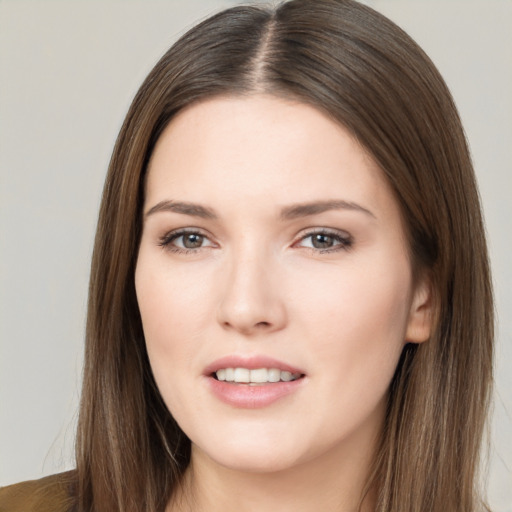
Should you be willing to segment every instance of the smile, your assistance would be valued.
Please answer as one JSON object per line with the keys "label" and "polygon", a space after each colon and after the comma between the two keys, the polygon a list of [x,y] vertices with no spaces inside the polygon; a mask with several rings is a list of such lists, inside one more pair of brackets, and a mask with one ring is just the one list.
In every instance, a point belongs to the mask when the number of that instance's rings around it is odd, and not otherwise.
{"label": "smile", "polygon": [[306,372],[302,369],[271,357],[252,354],[254,355],[230,355],[217,360],[208,365],[203,371],[204,381],[210,391],[216,398],[232,407],[244,409],[255,409],[269,406],[276,402],[280,402],[290,395],[294,395],[306,386],[308,382]]}
{"label": "smile", "polygon": [[238,383],[245,383],[254,385],[293,381],[299,379],[302,375],[299,373],[293,373],[289,371],[284,371],[277,368],[263,368],[251,369],[240,367],[234,368],[221,368],[214,373],[215,378],[219,381]]}

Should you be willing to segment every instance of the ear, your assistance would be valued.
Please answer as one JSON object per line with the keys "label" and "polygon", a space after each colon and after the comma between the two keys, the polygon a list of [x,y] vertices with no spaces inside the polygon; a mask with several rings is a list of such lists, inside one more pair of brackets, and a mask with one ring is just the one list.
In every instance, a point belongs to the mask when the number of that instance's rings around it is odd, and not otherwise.
{"label": "ear", "polygon": [[431,334],[434,314],[433,313],[433,297],[431,281],[427,276],[423,276],[416,284],[410,309],[406,333],[405,341],[412,343],[421,343],[428,340]]}

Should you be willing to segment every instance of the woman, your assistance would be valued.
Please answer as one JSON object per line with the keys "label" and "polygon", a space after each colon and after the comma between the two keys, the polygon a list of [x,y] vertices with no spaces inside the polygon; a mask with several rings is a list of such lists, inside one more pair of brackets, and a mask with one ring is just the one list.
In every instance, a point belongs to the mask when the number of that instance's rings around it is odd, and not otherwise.
{"label": "woman", "polygon": [[[447,88],[430,61],[408,36],[381,15],[352,1],[293,0],[272,10],[254,7],[232,8],[205,21],[181,38],[157,64],[136,95],[114,149],[102,203],[92,267],[84,379],[78,436],[76,471],[39,484],[31,499],[47,501],[56,510],[188,510],[245,509],[401,511],[476,510],[483,508],[476,488],[479,450],[492,376],[492,300],[484,233],[473,172],[459,119]],[[29,492],[19,487],[6,498]]]}

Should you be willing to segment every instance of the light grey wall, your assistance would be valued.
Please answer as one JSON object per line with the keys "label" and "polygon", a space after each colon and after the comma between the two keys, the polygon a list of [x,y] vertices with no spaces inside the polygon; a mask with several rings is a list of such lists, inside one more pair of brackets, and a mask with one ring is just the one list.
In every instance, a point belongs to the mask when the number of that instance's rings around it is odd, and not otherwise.
{"label": "light grey wall", "polygon": [[[236,2],[216,0],[108,0],[43,1],[0,0],[0,485],[72,468],[72,447],[80,382],[88,269],[101,188],[113,143],[132,96],[153,64],[177,36],[206,14]],[[488,228],[499,318],[495,411],[492,427],[489,496],[496,512],[512,512],[512,200],[512,2],[508,0],[366,0],[368,4],[383,12],[409,32],[435,61],[450,86],[460,110],[475,161]]]}

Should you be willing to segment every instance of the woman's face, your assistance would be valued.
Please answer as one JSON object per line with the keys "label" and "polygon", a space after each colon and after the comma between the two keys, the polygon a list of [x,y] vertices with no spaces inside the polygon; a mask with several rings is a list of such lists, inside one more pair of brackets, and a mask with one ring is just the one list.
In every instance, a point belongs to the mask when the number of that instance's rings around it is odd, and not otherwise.
{"label": "woman's face", "polygon": [[136,289],[151,366],[164,402],[193,444],[193,455],[201,455],[230,468],[258,471],[280,470],[320,458],[353,456],[371,447],[382,426],[387,391],[405,341],[420,342],[429,337],[427,285],[414,286],[406,242],[398,206],[379,168],[345,129],[309,105],[258,95],[247,98],[220,97],[196,104],[181,112],[168,126],[157,143],[149,165],[143,220],[144,224],[136,270]]}

